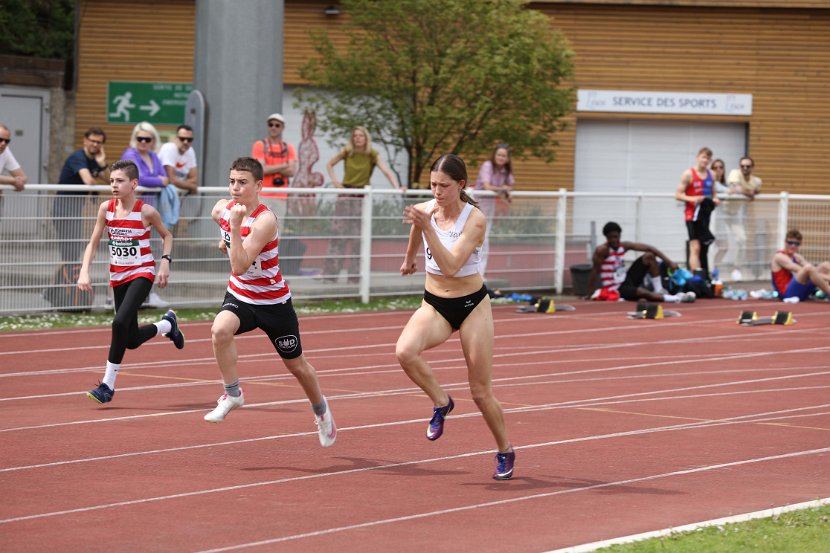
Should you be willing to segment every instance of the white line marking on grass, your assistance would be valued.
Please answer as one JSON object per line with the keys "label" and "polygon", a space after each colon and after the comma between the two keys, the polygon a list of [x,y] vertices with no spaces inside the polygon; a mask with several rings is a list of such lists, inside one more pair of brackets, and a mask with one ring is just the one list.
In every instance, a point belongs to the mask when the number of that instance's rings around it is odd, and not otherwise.
{"label": "white line marking on grass", "polygon": [[830,504],[830,497],[816,500],[731,516],[674,527],[600,541],[549,551],[545,553],[587,553],[602,548],[673,535],[690,532],[703,528],[743,522],[761,518],[767,518],[794,511],[818,507]]}

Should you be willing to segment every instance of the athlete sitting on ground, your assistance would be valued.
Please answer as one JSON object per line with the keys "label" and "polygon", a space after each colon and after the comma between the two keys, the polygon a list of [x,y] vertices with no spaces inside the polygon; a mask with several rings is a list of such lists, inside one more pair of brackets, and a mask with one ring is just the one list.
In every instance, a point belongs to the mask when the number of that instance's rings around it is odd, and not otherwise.
{"label": "athlete sitting on ground", "polygon": [[787,232],[784,249],[775,253],[770,264],[773,285],[781,300],[796,297],[801,301],[806,300],[820,288],[830,299],[830,262],[822,262],[816,267],[807,262],[797,251],[801,245],[803,240],[802,234],[794,229]]}
{"label": "athlete sitting on ground", "polygon": [[[616,301],[621,297],[626,300],[635,301],[642,299],[655,302],[694,302],[696,298],[695,292],[683,292],[676,294],[670,294],[663,288],[658,258],[668,265],[671,270],[677,270],[678,266],[658,249],[650,245],[635,242],[621,241],[621,228],[616,222],[608,222],[602,229],[607,241],[596,248],[593,257],[593,264],[588,284],[589,295],[585,299]],[[646,252],[636,260],[626,272],[624,265],[624,253],[629,250]],[[651,283],[652,289],[646,288],[643,283],[647,277]],[[600,287],[594,291],[597,274],[600,278]]]}

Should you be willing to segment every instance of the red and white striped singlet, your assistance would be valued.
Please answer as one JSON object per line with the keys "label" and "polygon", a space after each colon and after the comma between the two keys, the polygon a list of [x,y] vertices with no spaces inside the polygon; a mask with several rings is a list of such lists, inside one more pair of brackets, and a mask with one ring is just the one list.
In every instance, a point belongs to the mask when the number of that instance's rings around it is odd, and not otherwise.
{"label": "red and white striped singlet", "polygon": [[116,219],[117,199],[111,199],[108,204],[106,214],[110,268],[110,286],[114,287],[140,277],[148,278],[153,283],[155,279],[155,264],[150,245],[150,230],[143,225],[141,211],[143,204],[142,200],[137,200],[131,212],[123,219]]}
{"label": "red and white striped singlet", "polygon": [[600,274],[600,283],[601,287],[610,291],[617,290],[625,278],[624,263],[624,255],[626,250],[621,245],[616,249],[609,247],[609,251],[608,255],[602,262]]}
{"label": "red and white striped singlet", "polygon": [[[283,303],[291,297],[289,289],[280,272],[278,258],[278,251],[279,231],[277,230],[272,240],[268,242],[257,256],[247,272],[241,275],[230,275],[227,291],[239,300],[249,304],[262,305],[270,305]],[[225,241],[230,256],[230,226],[229,221],[230,209],[236,204],[232,200],[225,205],[219,222],[221,238]],[[250,233],[252,225],[258,216],[271,211],[264,204],[260,204],[243,222],[240,229],[243,241]]]}

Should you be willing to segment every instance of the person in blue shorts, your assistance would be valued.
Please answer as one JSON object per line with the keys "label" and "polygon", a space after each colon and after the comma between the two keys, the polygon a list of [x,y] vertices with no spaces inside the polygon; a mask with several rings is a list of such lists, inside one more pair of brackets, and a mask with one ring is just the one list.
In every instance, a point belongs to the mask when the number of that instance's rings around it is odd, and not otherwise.
{"label": "person in blue shorts", "polygon": [[430,183],[434,199],[404,208],[404,223],[411,225],[407,250],[400,271],[403,276],[416,272],[416,256],[423,242],[426,255],[426,281],[423,301],[403,329],[396,346],[397,359],[409,378],[429,396],[434,405],[432,418],[426,432],[426,438],[434,442],[443,434],[445,419],[454,408],[453,400],[437,381],[431,368],[422,355],[424,351],[444,343],[457,331],[467,364],[469,385],[472,397],[494,437],[497,445],[495,480],[506,480],[512,477],[515,455],[507,436],[502,407],[493,394],[492,375],[494,328],[490,300],[479,269],[480,254],[485,235],[486,217],[464,190],[467,182],[466,164],[455,154],[446,154],[435,161],[431,168]]}
{"label": "person in blue shorts", "polygon": [[823,262],[816,266],[808,263],[798,251],[803,241],[803,235],[797,230],[793,229],[787,232],[784,248],[775,253],[770,264],[773,286],[782,300],[796,297],[800,301],[806,300],[819,289],[823,291],[826,297],[830,297],[830,262]]}

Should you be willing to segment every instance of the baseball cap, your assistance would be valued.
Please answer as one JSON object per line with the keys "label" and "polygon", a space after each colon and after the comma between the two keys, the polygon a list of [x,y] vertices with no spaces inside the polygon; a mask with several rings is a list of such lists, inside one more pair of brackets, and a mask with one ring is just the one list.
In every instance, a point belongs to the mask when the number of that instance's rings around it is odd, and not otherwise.
{"label": "baseball cap", "polygon": [[274,120],[276,120],[284,124],[285,122],[284,118],[283,117],[280,113],[274,113],[270,115],[269,115],[267,119],[267,121]]}

